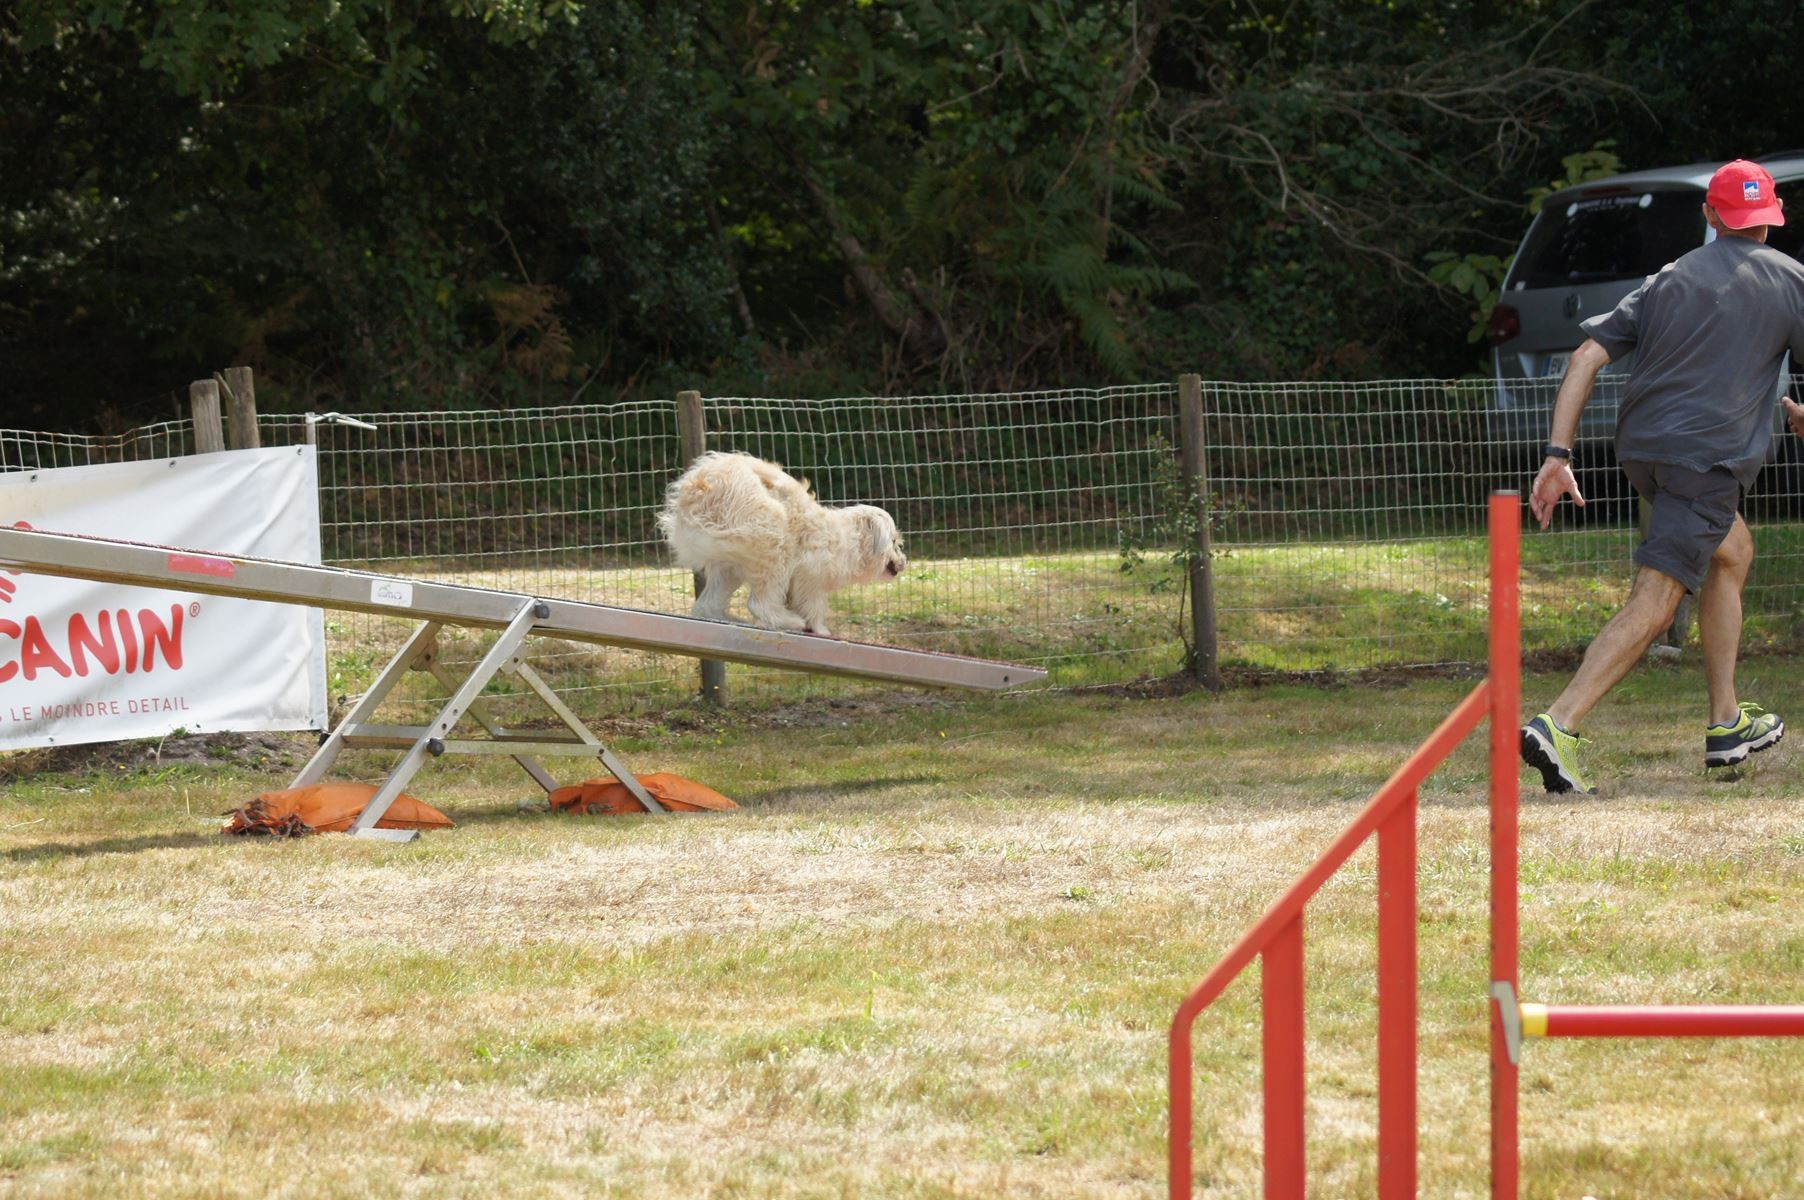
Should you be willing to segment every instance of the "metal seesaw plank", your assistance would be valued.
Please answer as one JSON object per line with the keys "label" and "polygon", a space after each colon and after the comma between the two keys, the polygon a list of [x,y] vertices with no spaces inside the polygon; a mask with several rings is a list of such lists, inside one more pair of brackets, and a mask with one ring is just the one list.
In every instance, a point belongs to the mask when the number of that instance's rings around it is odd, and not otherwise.
{"label": "metal seesaw plank", "polygon": [[[519,611],[522,594],[253,557],[148,545],[115,539],[0,527],[0,562],[33,573],[361,612],[472,627],[505,628]],[[660,652],[919,685],[997,690],[1043,680],[1045,669],[970,657],[849,641],[592,603],[551,599],[548,616],[536,622],[532,635]]]}

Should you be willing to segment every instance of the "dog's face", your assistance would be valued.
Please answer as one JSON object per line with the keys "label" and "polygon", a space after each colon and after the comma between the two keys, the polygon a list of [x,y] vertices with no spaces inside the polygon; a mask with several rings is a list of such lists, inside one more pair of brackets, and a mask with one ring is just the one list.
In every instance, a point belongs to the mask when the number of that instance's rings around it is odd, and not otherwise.
{"label": "dog's face", "polygon": [[863,533],[861,582],[889,582],[906,570],[907,560],[903,548],[903,540],[889,514],[881,508],[867,505],[857,505],[850,510],[856,515]]}

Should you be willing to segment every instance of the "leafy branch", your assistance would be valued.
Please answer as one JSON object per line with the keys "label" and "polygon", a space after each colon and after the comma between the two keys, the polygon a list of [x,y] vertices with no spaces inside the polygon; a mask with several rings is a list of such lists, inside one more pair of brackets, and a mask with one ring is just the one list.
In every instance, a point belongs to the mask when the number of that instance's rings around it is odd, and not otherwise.
{"label": "leafy branch", "polygon": [[[1130,576],[1153,563],[1169,566],[1150,579],[1147,590],[1154,595],[1175,591],[1180,595],[1176,616],[1177,636],[1184,647],[1183,670],[1195,669],[1197,651],[1191,639],[1191,624],[1186,613],[1193,601],[1189,586],[1193,565],[1227,554],[1217,536],[1242,506],[1224,500],[1219,493],[1205,490],[1182,473],[1176,448],[1155,434],[1152,448],[1157,452],[1155,475],[1156,517],[1136,527],[1123,526],[1119,531],[1119,571]],[[1209,535],[1207,556],[1199,549],[1199,534],[1207,528]]]}

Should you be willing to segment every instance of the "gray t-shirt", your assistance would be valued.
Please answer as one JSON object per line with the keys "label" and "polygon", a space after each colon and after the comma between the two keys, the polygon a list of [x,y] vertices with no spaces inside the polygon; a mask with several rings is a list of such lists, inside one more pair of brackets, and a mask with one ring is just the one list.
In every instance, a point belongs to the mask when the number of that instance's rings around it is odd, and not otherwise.
{"label": "gray t-shirt", "polygon": [[1632,348],[1638,352],[1619,407],[1616,447],[1619,460],[1670,463],[1701,471],[1727,466],[1747,488],[1754,481],[1770,447],[1781,367],[1787,350],[1804,363],[1804,265],[1786,254],[1749,238],[1727,235],[1689,252],[1649,277],[1610,312],[1581,322],[1581,329],[1615,359]]}

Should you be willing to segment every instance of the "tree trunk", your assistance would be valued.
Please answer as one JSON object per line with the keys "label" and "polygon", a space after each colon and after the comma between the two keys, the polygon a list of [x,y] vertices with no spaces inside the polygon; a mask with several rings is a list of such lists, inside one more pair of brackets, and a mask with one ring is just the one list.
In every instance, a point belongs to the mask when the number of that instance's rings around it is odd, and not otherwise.
{"label": "tree trunk", "polygon": [[799,173],[827,223],[835,245],[847,265],[855,284],[883,325],[901,341],[906,351],[923,359],[931,359],[944,352],[944,344],[932,322],[904,303],[867,254],[858,238],[849,228],[836,198],[807,169],[798,167]]}

